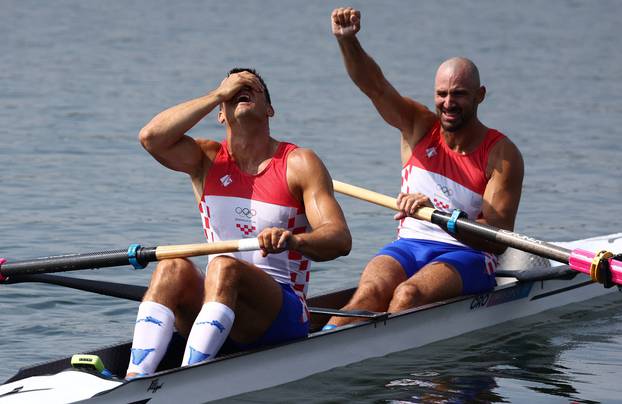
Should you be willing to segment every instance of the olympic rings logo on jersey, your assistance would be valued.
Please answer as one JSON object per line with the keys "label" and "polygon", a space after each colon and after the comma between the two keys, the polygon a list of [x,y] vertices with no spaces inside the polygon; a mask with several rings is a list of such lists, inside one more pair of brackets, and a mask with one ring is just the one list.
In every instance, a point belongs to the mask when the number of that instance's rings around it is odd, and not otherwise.
{"label": "olympic rings logo on jersey", "polygon": [[256,216],[256,210],[254,209],[244,208],[240,207],[236,207],[235,210],[235,212],[237,215],[244,216],[249,219],[255,216]]}
{"label": "olympic rings logo on jersey", "polygon": [[452,190],[446,186],[437,183],[437,187],[445,196],[450,197],[453,195],[453,190]]}

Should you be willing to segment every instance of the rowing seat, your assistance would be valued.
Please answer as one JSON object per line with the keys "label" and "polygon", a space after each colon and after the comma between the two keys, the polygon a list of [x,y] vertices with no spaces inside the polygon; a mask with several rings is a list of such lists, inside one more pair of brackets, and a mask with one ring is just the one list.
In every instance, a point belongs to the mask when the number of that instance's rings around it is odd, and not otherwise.
{"label": "rowing seat", "polygon": [[577,273],[569,268],[567,265],[552,265],[550,260],[536,255],[512,248],[508,248],[503,254],[499,256],[499,264],[498,268],[495,272],[498,284],[503,284],[510,278],[515,278],[521,281],[533,281],[551,279],[572,279]]}

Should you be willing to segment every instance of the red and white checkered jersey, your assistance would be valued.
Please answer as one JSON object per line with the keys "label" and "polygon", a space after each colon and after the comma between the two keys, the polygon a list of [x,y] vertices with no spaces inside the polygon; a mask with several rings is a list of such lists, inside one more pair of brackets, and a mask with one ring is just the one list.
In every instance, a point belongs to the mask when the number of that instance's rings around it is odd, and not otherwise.
{"label": "red and white checkered jersey", "polygon": [[[303,205],[291,195],[287,182],[287,158],[290,152],[298,147],[294,144],[281,142],[269,164],[259,173],[255,175],[248,174],[240,170],[228,151],[226,141],[223,142],[205,178],[203,194],[199,206],[206,238],[208,242],[256,237],[263,228],[274,227],[289,229],[295,234],[306,232],[310,229]],[[302,254],[294,251],[287,251],[262,257],[260,250],[224,254],[246,261],[262,269],[278,282],[291,285],[304,302],[308,287],[310,263]],[[210,255],[209,260],[213,259],[216,255]]]}
{"label": "red and white checkered jersey", "polygon": [[[465,154],[458,153],[450,149],[443,138],[439,120],[432,128],[416,145],[410,158],[402,170],[401,193],[421,193],[429,197],[436,210],[448,212],[459,209],[467,214],[470,219],[474,220],[481,217],[483,196],[488,180],[486,172],[490,150],[505,135],[493,129],[489,129],[482,143],[472,152]],[[409,217],[401,221],[398,228],[398,237],[432,240],[459,245],[463,244],[434,224]]]}

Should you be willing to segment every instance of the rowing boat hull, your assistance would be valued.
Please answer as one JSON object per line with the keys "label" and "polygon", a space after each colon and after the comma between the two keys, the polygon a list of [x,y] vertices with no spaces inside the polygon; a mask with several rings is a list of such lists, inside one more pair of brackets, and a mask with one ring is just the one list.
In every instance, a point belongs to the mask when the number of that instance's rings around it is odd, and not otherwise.
{"label": "rowing boat hull", "polygon": [[[104,379],[98,376],[74,370],[50,376],[25,377],[29,373],[18,374],[0,388],[0,403],[28,400],[46,402],[68,402],[87,398],[98,392],[103,392],[89,399],[89,403],[121,403],[134,402],[167,403],[174,400],[200,403],[283,384],[337,367],[388,354],[418,347],[512,320],[529,316],[557,307],[581,302],[603,295],[617,292],[619,288],[604,289],[602,285],[593,283],[584,274],[578,274],[571,279],[556,279],[526,282],[520,282],[512,278],[499,278],[500,285],[491,293],[448,300],[389,316],[386,320],[373,323],[360,323],[324,332],[314,332],[308,338],[273,347],[226,355],[201,364],[161,371],[148,378],[142,378],[123,383]],[[314,306],[338,307],[351,291],[320,296],[310,300]],[[587,246],[597,250],[606,242],[609,249],[622,250],[621,234],[592,240]],[[109,349],[128,356],[129,344],[124,344]],[[70,376],[79,374],[82,379],[79,386],[94,385],[87,391],[78,391],[76,378]]]}
{"label": "rowing boat hull", "polygon": [[[300,379],[313,374],[366,359],[421,346],[507,321],[532,315],[548,309],[597,297],[607,292],[598,284],[586,284],[587,277],[580,276],[571,286],[567,281],[550,281],[516,285],[511,285],[491,295],[474,297],[395,316],[384,323],[357,325],[326,334],[316,334],[306,340],[225,360],[202,366],[183,368],[145,380],[135,381],[112,391],[93,402],[124,402],[150,398],[150,403],[166,402],[172,397],[196,397],[198,402],[226,397],[277,385]],[[507,301],[489,306],[484,305],[486,301]],[[154,392],[150,390],[159,385],[160,389]],[[519,297],[530,289],[528,296]],[[522,304],[526,299],[534,304]],[[579,286],[575,289],[568,290],[572,286]]]}

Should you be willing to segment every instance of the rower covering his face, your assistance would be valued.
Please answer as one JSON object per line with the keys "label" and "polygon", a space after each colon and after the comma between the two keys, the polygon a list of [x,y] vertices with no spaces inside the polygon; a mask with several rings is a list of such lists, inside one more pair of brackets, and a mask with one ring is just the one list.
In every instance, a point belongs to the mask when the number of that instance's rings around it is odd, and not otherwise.
{"label": "rower covering his face", "polygon": [[[263,80],[253,69],[235,69],[231,71],[218,87],[206,95],[175,106],[158,114],[141,130],[140,141],[147,151],[166,167],[189,174],[198,205],[204,234],[208,242],[256,237],[262,250],[211,255],[205,276],[188,259],[170,259],[159,262],[139,309],[135,327],[128,377],[153,373],[165,354],[175,327],[187,340],[182,366],[214,358],[226,340],[241,348],[256,347],[306,337],[309,327],[306,298],[311,260],[328,260],[350,253],[351,237],[342,212],[334,197],[330,175],[321,161],[312,151],[270,137],[269,120],[274,114],[268,90]],[[186,133],[218,106],[217,120],[225,127],[226,135],[222,142],[189,137]]]}
{"label": "rower covering his face", "polygon": [[[400,210],[394,219],[399,220],[398,239],[384,247],[368,264],[362,274],[356,293],[344,309],[349,310],[360,309],[395,312],[462,294],[483,293],[495,287],[494,270],[497,262],[495,254],[501,253],[504,247],[487,242],[446,232],[436,225],[412,217],[417,208],[425,206],[448,212],[460,210],[479,222],[512,231],[520,198],[524,168],[520,151],[505,135],[484,125],[478,118],[477,109],[485,99],[486,89],[480,83],[479,71],[471,60],[461,57],[449,58],[438,67],[434,83],[435,113],[413,99],[403,96],[390,84],[377,64],[363,49],[356,35],[361,27],[361,12],[352,8],[336,8],[331,15],[332,29],[339,45],[348,74],[354,82],[370,99],[383,119],[401,133],[402,186],[396,202]],[[329,320],[329,326],[344,325],[356,319],[334,317]]]}

